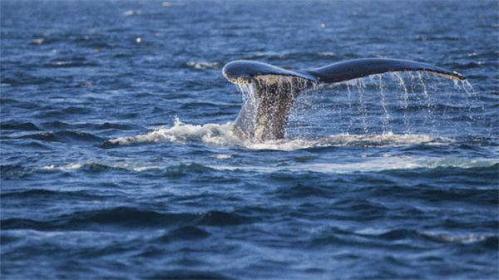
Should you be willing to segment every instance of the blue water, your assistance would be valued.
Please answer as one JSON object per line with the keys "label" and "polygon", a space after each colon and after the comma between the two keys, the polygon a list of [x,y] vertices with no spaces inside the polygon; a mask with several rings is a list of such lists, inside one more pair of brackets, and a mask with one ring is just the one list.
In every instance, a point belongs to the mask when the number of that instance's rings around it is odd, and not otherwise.
{"label": "blue water", "polygon": [[[1,15],[1,158],[1,275],[3,279],[91,278],[232,279],[493,279],[499,278],[498,104],[498,1],[171,1],[7,1],[0,1]],[[422,73],[383,74],[328,87],[302,95],[293,108],[286,139],[261,143],[236,137],[231,127],[243,103],[238,89],[223,78],[220,68],[233,59],[253,59],[292,69],[316,67],[343,60],[363,57],[390,57],[422,61],[462,73],[468,80],[463,84]]]}

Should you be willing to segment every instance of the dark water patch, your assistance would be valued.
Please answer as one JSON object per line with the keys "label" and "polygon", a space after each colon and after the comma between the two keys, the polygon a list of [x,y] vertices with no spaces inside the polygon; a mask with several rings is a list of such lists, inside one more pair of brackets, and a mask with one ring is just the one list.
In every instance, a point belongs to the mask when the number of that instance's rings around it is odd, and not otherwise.
{"label": "dark water patch", "polygon": [[138,228],[151,227],[158,227],[175,224],[182,221],[191,220],[194,216],[190,214],[163,214],[155,211],[138,209],[129,207],[119,207],[106,209],[77,212],[67,215],[61,216],[53,220],[41,221],[26,219],[14,218],[2,220],[3,230],[14,229],[56,230],[80,229],[89,227],[93,225],[98,226],[114,226]]}
{"label": "dark water patch", "polygon": [[184,226],[173,230],[166,234],[160,237],[159,240],[163,242],[170,242],[180,240],[197,240],[204,239],[210,236],[210,233],[198,227],[194,226]]}
{"label": "dark water patch", "polygon": [[242,216],[235,213],[230,213],[219,211],[210,211],[205,214],[201,216],[198,222],[199,224],[213,226],[230,226],[239,225],[251,222],[251,219],[248,217]]}
{"label": "dark water patch", "polygon": [[274,172],[268,175],[269,179],[276,182],[286,183],[289,182],[295,183],[297,179],[303,182],[308,182],[312,181],[312,182],[316,181],[318,177],[316,176],[321,176],[319,172],[306,171],[302,172],[278,171],[279,172]]}
{"label": "dark water patch", "polygon": [[198,271],[189,269],[187,270],[172,270],[162,271],[150,274],[145,276],[145,279],[158,279],[173,280],[173,279],[177,280],[199,279],[214,280],[216,279],[225,280],[234,279],[224,275],[217,272],[203,271]]}
{"label": "dark water patch", "polygon": [[134,125],[119,123],[115,123],[105,122],[101,124],[90,124],[92,125],[97,129],[106,130],[110,129],[117,130],[128,130],[136,128]]}
{"label": "dark water patch", "polygon": [[36,126],[36,125],[30,122],[9,121],[8,121],[5,121],[0,123],[0,129],[5,130],[11,130],[30,131],[36,131],[41,129]]}
{"label": "dark water patch", "polygon": [[404,239],[408,239],[412,240],[417,239],[427,239],[426,235],[422,234],[416,230],[406,229],[395,229],[376,235],[377,238],[386,239],[384,240],[394,241]]}
{"label": "dark water patch", "polygon": [[17,138],[21,139],[31,139],[49,142],[72,142],[76,141],[81,142],[102,142],[104,139],[89,133],[65,130],[67,131],[46,132],[24,135]]}
{"label": "dark water patch", "polygon": [[472,228],[476,230],[478,229],[491,230],[497,230],[499,227],[499,220],[475,220],[461,219],[458,217],[448,217],[441,220],[440,226],[449,229],[465,229]]}
{"label": "dark water patch", "polygon": [[10,244],[20,240],[21,239],[20,237],[4,233],[3,232],[0,236],[0,245],[4,246]]}
{"label": "dark water patch", "polygon": [[279,197],[285,199],[298,199],[311,197],[326,198],[332,196],[335,192],[333,187],[323,186],[312,183],[307,183],[299,183],[290,187],[284,187],[279,189],[274,193]]}
{"label": "dark water patch", "polygon": [[31,172],[29,169],[21,165],[17,164],[6,164],[4,165],[0,165],[0,178],[3,180],[11,180],[20,179],[25,177],[29,175]]}
{"label": "dark water patch", "polygon": [[25,109],[35,109],[40,107],[41,106],[33,102],[21,101],[17,99],[11,98],[0,97],[0,105],[4,106],[7,105],[12,105],[15,107]]}
{"label": "dark water patch", "polygon": [[56,229],[50,223],[23,218],[11,218],[9,219],[4,219],[0,220],[0,225],[2,226],[2,230],[17,229],[28,229],[43,230],[47,230]]}
{"label": "dark water patch", "polygon": [[457,167],[444,167],[438,166],[434,168],[419,168],[407,170],[398,170],[382,171],[381,173],[393,176],[407,178],[414,178],[418,179],[425,178],[472,178],[476,179],[483,184],[492,185],[497,184],[499,168],[499,163],[488,166],[478,167],[463,168]]}
{"label": "dark water patch", "polygon": [[29,74],[25,72],[18,72],[14,73],[4,73],[0,79],[0,83],[8,84],[12,86],[36,85],[40,85],[48,83],[57,82],[58,80],[54,78],[50,77],[42,76],[36,76],[32,74]]}
{"label": "dark water patch", "polygon": [[37,140],[27,141],[26,140],[22,141],[18,141],[14,139],[9,140],[12,141],[11,144],[13,146],[17,149],[25,149],[23,148],[34,150],[46,150],[44,151],[55,150],[53,149],[55,148],[50,145],[51,142],[43,142],[43,143]]}
{"label": "dark water patch", "polygon": [[68,123],[61,121],[53,121],[49,122],[45,122],[41,124],[44,128],[55,129],[65,129],[72,128],[72,125]]}
{"label": "dark water patch", "polygon": [[441,203],[446,202],[485,206],[494,206],[499,204],[499,199],[497,190],[493,189],[473,188],[475,187],[465,188],[456,186],[452,187],[443,187],[438,184],[429,185],[422,183],[419,184],[405,187],[394,186],[382,187],[375,187],[371,189],[370,194],[376,197],[390,197],[398,199],[416,199],[431,203]]}
{"label": "dark water patch", "polygon": [[31,189],[26,191],[4,192],[0,193],[0,198],[8,200],[13,199],[94,199],[100,197],[90,193],[86,191],[59,191],[44,189]]}
{"label": "dark water patch", "polygon": [[497,252],[497,251],[499,248],[499,236],[490,236],[478,242],[478,245],[482,247],[491,251]]}
{"label": "dark water patch", "polygon": [[189,176],[195,174],[204,174],[216,171],[216,170],[198,163],[192,163],[188,164],[181,164],[174,166],[169,167],[165,170],[164,175],[165,176],[171,178],[180,178],[185,176]]}
{"label": "dark water patch", "polygon": [[60,121],[52,121],[46,122],[41,123],[41,126],[47,129],[67,129],[71,130],[71,129],[102,130],[128,130],[137,128],[136,125],[114,122],[93,123],[86,122],[82,123],[71,123]]}
{"label": "dark water patch", "polygon": [[317,156],[313,155],[305,155],[303,156],[298,156],[294,158],[295,161],[301,163],[309,162],[317,158]]}
{"label": "dark water patch", "polygon": [[388,213],[389,209],[380,203],[375,202],[364,199],[354,198],[338,200],[334,205],[334,210],[339,210],[347,215],[355,218],[361,220],[383,218]]}
{"label": "dark water patch", "polygon": [[67,108],[52,110],[44,111],[39,113],[37,117],[44,118],[56,118],[60,117],[63,118],[67,118],[73,115],[76,115],[89,114],[93,111],[91,109],[84,107],[80,107],[72,106]]}
{"label": "dark water patch", "polygon": [[55,134],[50,132],[42,132],[44,133],[39,133],[24,135],[17,138],[22,139],[31,139],[45,141],[49,142],[53,142],[57,141],[62,142],[61,140],[57,138]]}
{"label": "dark water patch", "polygon": [[110,49],[117,45],[110,42],[109,41],[110,37],[103,34],[88,34],[90,35],[83,34],[79,34],[77,35],[71,35],[69,38],[70,41],[75,44],[82,47],[94,49],[98,50],[105,49]]}
{"label": "dark water patch", "polygon": [[70,230],[100,227],[104,226],[141,229],[139,228],[163,228],[176,225],[193,226],[200,225],[225,227],[226,226],[233,226],[251,222],[251,219],[237,214],[218,211],[211,211],[196,214],[190,213],[164,213],[155,211],[129,207],[116,207],[104,209],[85,211],[81,211],[70,214],[60,216],[55,219],[41,220],[36,220],[24,218],[15,218],[3,219],[1,222],[3,230],[21,229],[48,230]]}

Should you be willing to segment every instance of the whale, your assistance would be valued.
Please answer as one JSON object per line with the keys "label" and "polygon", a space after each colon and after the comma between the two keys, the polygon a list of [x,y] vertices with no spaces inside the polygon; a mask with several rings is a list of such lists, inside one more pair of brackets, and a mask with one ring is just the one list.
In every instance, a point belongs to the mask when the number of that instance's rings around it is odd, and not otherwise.
{"label": "whale", "polygon": [[409,60],[382,58],[362,58],[343,61],[317,68],[294,70],[290,70],[262,62],[247,60],[237,60],[227,63],[222,70],[223,76],[230,82],[238,86],[243,93],[249,93],[243,99],[243,104],[234,126],[235,132],[242,137],[257,141],[279,140],[285,137],[285,130],[292,107],[298,95],[317,88],[321,85],[339,83],[368,76],[390,72],[398,72],[415,71],[426,72],[443,78],[455,80],[464,80],[465,78],[462,74],[429,64]]}

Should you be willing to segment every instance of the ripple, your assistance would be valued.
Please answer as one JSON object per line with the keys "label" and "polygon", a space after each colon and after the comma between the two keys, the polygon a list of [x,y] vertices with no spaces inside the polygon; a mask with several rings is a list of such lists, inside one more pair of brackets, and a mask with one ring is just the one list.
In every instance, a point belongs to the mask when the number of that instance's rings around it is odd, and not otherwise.
{"label": "ripple", "polygon": [[57,200],[58,199],[81,199],[98,198],[98,196],[90,193],[86,191],[59,191],[44,189],[29,189],[31,190],[8,192],[3,191],[0,195],[0,197],[4,199],[53,199]]}
{"label": "ripple", "polygon": [[168,242],[180,240],[195,240],[204,239],[210,236],[209,232],[206,231],[198,227],[192,226],[184,226],[173,230],[168,233],[160,237],[159,240],[163,242]]}
{"label": "ripple", "polygon": [[90,133],[83,132],[77,131],[57,131],[55,132],[44,132],[32,134],[24,135],[17,138],[22,139],[31,139],[49,142],[70,142],[74,141],[85,142],[96,142],[101,143],[104,139]]}
{"label": "ripple", "polygon": [[24,177],[30,174],[30,171],[21,165],[17,164],[3,164],[5,165],[0,165],[0,170],[1,178],[4,180],[8,180],[19,179]]}
{"label": "ripple", "polygon": [[170,280],[177,279],[175,280],[199,279],[213,280],[217,279],[224,280],[233,279],[217,272],[205,271],[198,271],[189,269],[187,270],[170,270],[159,272],[153,273],[145,277],[147,279],[161,279]]}
{"label": "ripple", "polygon": [[5,130],[11,130],[30,131],[36,131],[41,129],[36,126],[36,125],[30,122],[29,122],[8,121],[4,122],[1,122],[0,125],[0,129]]}
{"label": "ripple", "polygon": [[44,231],[59,230],[69,230],[82,229],[105,226],[131,228],[163,228],[177,225],[190,226],[196,226],[200,225],[221,227],[230,226],[235,226],[252,222],[250,218],[238,214],[219,211],[210,211],[203,213],[167,213],[130,207],[117,207],[96,210],[82,211],[60,216],[54,219],[42,220],[36,220],[25,218],[10,218],[1,220],[2,230],[27,229],[31,229]]}

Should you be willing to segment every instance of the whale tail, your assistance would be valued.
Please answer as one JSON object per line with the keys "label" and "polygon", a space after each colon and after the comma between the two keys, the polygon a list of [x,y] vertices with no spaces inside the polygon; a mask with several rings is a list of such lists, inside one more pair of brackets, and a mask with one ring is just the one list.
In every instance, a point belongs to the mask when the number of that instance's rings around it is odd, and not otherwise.
{"label": "whale tail", "polygon": [[285,69],[268,64],[254,61],[242,60],[233,61],[225,65],[223,69],[223,74],[226,79],[239,86],[244,95],[244,102],[236,122],[236,128],[239,134],[257,141],[271,140],[284,138],[285,129],[290,111],[297,95],[304,91],[312,89],[317,85],[324,84],[338,83],[371,75],[389,72],[422,71],[450,79],[461,80],[465,79],[461,74],[428,64],[406,60],[374,58],[365,58],[345,61],[318,68],[294,71]]}
{"label": "whale tail", "polygon": [[423,71],[449,79],[464,80],[464,76],[456,72],[452,72],[439,67],[428,64],[406,60],[375,58],[366,58],[364,59],[360,59],[350,60],[333,64],[315,69],[305,70],[304,72],[314,77],[319,83],[336,83],[376,74],[380,74],[388,72]]}

